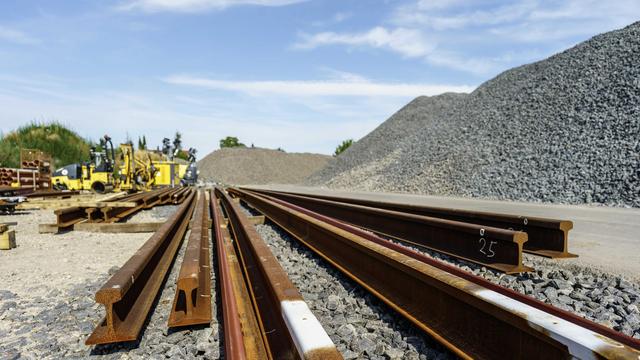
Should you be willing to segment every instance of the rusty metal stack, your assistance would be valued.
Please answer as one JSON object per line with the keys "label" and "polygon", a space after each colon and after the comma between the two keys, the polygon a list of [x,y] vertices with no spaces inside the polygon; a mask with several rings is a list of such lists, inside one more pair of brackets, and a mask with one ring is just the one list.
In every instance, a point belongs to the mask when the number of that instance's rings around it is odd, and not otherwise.
{"label": "rusty metal stack", "polygon": [[46,190],[51,188],[51,165],[52,161],[51,157],[42,151],[27,149],[22,149],[21,154],[20,169],[14,168],[0,168],[0,186],[40,189]]}
{"label": "rusty metal stack", "polygon": [[0,185],[5,186],[11,186],[16,183],[19,184],[18,187],[37,187],[41,180],[40,175],[36,170],[25,169],[5,168],[0,168]]}

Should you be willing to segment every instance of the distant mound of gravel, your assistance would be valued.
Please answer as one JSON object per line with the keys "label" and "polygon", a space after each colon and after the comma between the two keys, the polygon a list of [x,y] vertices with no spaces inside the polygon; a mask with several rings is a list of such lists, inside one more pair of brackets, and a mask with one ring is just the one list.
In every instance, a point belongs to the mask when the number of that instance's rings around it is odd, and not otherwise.
{"label": "distant mound of gravel", "polygon": [[509,70],[482,85],[470,94],[446,94],[415,99],[321,170],[306,180],[307,184],[370,191],[392,191],[516,200],[573,203],[597,203],[609,205],[640,207],[640,21],[622,29],[600,35],[545,60]]}
{"label": "distant mound of gravel", "polygon": [[325,155],[308,153],[288,153],[283,151],[259,148],[225,148],[214,151],[197,162],[200,172],[200,179],[207,181],[214,181],[219,183],[239,185],[248,184],[285,184],[300,183],[308,176],[326,165],[333,157]]}

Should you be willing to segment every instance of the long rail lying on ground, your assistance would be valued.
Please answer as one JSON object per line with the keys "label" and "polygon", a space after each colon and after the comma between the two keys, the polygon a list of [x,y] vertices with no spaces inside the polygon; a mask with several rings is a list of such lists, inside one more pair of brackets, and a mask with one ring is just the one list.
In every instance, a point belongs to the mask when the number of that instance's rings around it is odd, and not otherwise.
{"label": "long rail lying on ground", "polygon": [[204,191],[199,191],[195,213],[190,227],[191,231],[176,284],[176,291],[172,309],[169,316],[168,327],[174,327],[201,324],[207,324],[212,320],[211,301],[211,261],[209,245],[209,208]]}
{"label": "long rail lying on ground", "polygon": [[[210,202],[212,222],[212,231],[215,239],[218,263],[218,277],[220,281],[221,298],[223,318],[223,326],[225,353],[225,359],[242,360],[247,359],[247,353],[258,356],[258,349],[251,349],[249,342],[245,347],[243,327],[248,338],[249,334],[248,329],[256,329],[258,325],[252,326],[242,326],[250,320],[256,321],[255,317],[249,318],[248,314],[253,312],[242,308],[243,304],[251,305],[244,301],[236,303],[236,299],[248,299],[248,295],[240,297],[241,293],[246,295],[247,291],[243,285],[242,277],[234,279],[234,275],[242,274],[237,262],[237,256],[233,247],[230,235],[226,225],[223,229],[224,218],[218,201],[214,193],[210,193]],[[254,335],[258,337],[259,333]]]}
{"label": "long rail lying on ground", "polygon": [[96,294],[96,302],[105,305],[106,316],[86,341],[87,345],[111,343],[136,340],[139,334],[171,264],[186,232],[188,224],[194,209],[194,191],[189,191],[188,197],[171,217],[149,239],[103,286]]}
{"label": "long rail lying on ground", "polygon": [[[101,207],[88,207],[76,206],[55,210],[57,228],[64,230],[69,229],[74,225],[81,222],[102,223],[111,223],[120,222],[139,211],[144,209],[148,209],[156,205],[175,204],[181,203],[186,197],[190,190],[187,188],[163,188],[145,192],[136,193],[117,198],[114,198],[104,202]],[[117,206],[123,203],[133,203],[135,206]],[[113,206],[108,205],[113,202]]]}
{"label": "long rail lying on ground", "polygon": [[489,359],[500,358],[538,359],[547,358],[640,358],[640,341],[505,288],[493,284],[481,278],[354,227],[275,198],[245,190],[231,189],[230,192],[261,212],[308,247],[460,357]]}
{"label": "long rail lying on ground", "polygon": [[534,270],[522,264],[522,254],[523,246],[527,241],[527,233],[450,220],[405,213],[377,208],[278,192],[256,191],[260,193],[269,195],[307,209],[405,242],[435,250],[448,255],[469,261],[507,273],[516,273]]}
{"label": "long rail lying on ground", "polygon": [[[284,271],[264,241],[236,203],[221,189],[216,189],[215,195],[220,201],[228,217],[228,223],[235,240],[237,261],[236,266],[230,266],[228,261],[223,281],[225,285],[222,296],[228,306],[231,300],[226,293],[235,277],[236,309],[243,310],[235,314],[227,314],[224,318],[237,317],[243,326],[241,330],[250,336],[243,336],[244,356],[250,359],[257,358],[292,359],[298,358],[307,359],[342,359],[341,355]],[[227,354],[236,354],[240,341],[236,339],[228,342],[237,349],[226,349]],[[218,252],[229,261],[230,247],[227,238],[225,250]],[[243,276],[247,286],[247,291],[240,289],[238,280]],[[213,200],[214,213],[220,223],[221,210],[215,209],[218,205]],[[229,336],[238,336],[238,330],[231,329]],[[231,320],[230,326],[237,327],[237,321]],[[238,274],[238,269],[242,269],[242,274]]]}
{"label": "long rail lying on ground", "polygon": [[402,203],[370,200],[338,195],[321,195],[312,193],[272,191],[248,188],[250,190],[268,194],[279,197],[285,194],[302,196],[342,203],[346,203],[368,207],[424,216],[444,219],[524,232],[528,233],[528,240],[524,245],[524,251],[529,253],[552,258],[565,258],[578,256],[568,251],[568,232],[574,227],[571,221],[503,214],[457,209],[444,208]]}

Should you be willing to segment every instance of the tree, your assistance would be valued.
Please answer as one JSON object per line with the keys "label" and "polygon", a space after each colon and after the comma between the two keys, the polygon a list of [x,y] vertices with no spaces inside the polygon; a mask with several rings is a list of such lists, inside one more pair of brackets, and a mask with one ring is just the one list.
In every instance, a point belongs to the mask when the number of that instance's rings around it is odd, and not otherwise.
{"label": "tree", "polygon": [[138,141],[138,149],[141,150],[146,150],[147,148],[146,142],[146,138],[143,134],[143,136],[141,139],[139,136]]}
{"label": "tree", "polygon": [[220,148],[243,147],[245,147],[245,144],[239,142],[238,138],[236,137],[228,136],[225,138],[220,140],[219,145],[220,143]]}
{"label": "tree", "polygon": [[347,149],[353,144],[353,139],[346,139],[348,140],[344,140],[340,145],[339,144],[335,150],[334,155],[334,156],[338,156],[339,155]]}
{"label": "tree", "polygon": [[182,136],[180,132],[176,131],[173,143],[174,149],[180,150],[182,148],[181,145],[181,136]]}

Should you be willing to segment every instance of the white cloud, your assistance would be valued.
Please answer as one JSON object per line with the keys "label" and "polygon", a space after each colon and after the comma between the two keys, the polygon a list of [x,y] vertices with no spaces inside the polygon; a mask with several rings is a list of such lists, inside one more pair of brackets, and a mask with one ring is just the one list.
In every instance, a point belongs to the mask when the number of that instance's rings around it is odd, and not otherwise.
{"label": "white cloud", "polygon": [[302,34],[302,40],[292,46],[297,49],[313,49],[320,46],[333,45],[365,46],[390,50],[407,57],[417,57],[425,55],[433,50],[433,44],[429,43],[418,30],[399,28],[389,30],[383,27],[375,27],[366,32],[356,33],[346,33],[324,32],[312,35]]}
{"label": "white cloud", "polygon": [[4,40],[10,42],[27,45],[31,45],[40,43],[40,40],[29,35],[21,31],[14,29],[2,26],[0,26],[0,40]]}
{"label": "white cloud", "polygon": [[118,6],[118,10],[131,11],[137,10],[147,12],[175,12],[192,13],[213,10],[221,10],[230,7],[244,5],[267,6],[273,7],[289,5],[306,1],[307,0],[130,0]]}
{"label": "white cloud", "polygon": [[[417,26],[430,28],[438,30],[456,29],[481,25],[492,25],[513,22],[525,17],[538,7],[535,0],[528,0],[516,3],[503,5],[492,9],[484,10],[458,11],[451,13],[449,7],[427,7],[421,2],[407,6],[400,7],[394,14],[392,21],[402,26]],[[450,7],[455,7],[459,3],[450,4]]]}
{"label": "white cloud", "polygon": [[446,92],[471,92],[475,87],[464,85],[424,84],[404,83],[378,83],[358,78],[349,78],[342,80],[314,81],[235,81],[204,78],[181,75],[174,75],[163,80],[170,84],[192,86],[216,90],[240,92],[254,96],[267,94],[285,96],[301,97],[318,96],[378,96],[401,97],[416,97],[422,95],[432,96]]}
{"label": "white cloud", "polygon": [[640,19],[640,0],[620,0],[613,2],[597,0],[569,0],[565,1],[541,0],[471,2],[460,0],[415,0],[396,7],[382,24],[360,32],[335,32],[327,31],[314,34],[301,34],[293,47],[297,49],[308,50],[324,46],[341,45],[347,48],[370,48],[381,49],[399,54],[407,58],[415,58],[436,66],[469,73],[479,76],[490,76],[508,68],[541,59],[596,34],[620,28]]}

